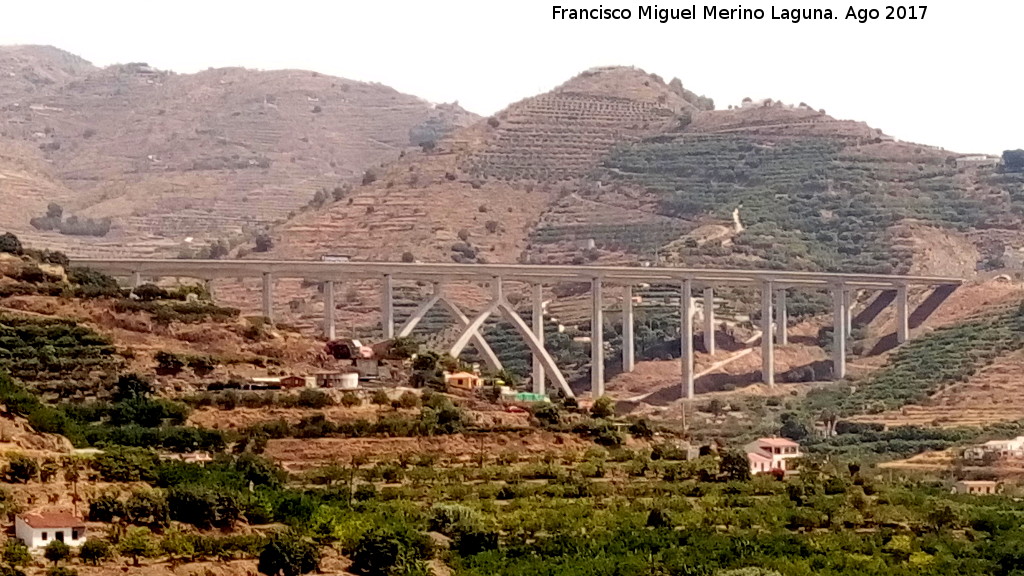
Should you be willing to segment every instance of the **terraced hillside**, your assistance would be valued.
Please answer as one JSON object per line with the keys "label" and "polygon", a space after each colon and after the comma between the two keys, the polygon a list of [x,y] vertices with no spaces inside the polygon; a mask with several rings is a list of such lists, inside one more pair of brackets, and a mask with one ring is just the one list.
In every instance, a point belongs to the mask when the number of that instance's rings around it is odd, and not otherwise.
{"label": "terraced hillside", "polygon": [[[872,396],[873,402],[862,402],[857,421],[897,425],[913,425],[947,427],[972,426],[1021,420],[1024,416],[1024,403],[1020,398],[1019,369],[1024,358],[1018,327],[1024,295],[1024,287],[1018,282],[999,281],[966,288],[971,293],[955,298],[934,317],[936,331],[925,333],[919,342],[913,342],[891,359],[890,364],[903,365],[904,372],[895,374],[896,385],[882,381],[881,387],[866,386],[861,392]],[[976,311],[961,319],[965,306],[972,306]],[[899,392],[884,392],[906,390],[906,396],[896,398]]]}
{"label": "terraced hillside", "polygon": [[488,121],[493,133],[482,147],[464,160],[463,168],[479,177],[512,180],[560,181],[580,177],[614,146],[687,124],[700,107],[710,105],[683,91],[680,85],[669,85],[636,69],[615,67],[589,70],[549,93],[516,103]]}
{"label": "terraced hillside", "polygon": [[[186,389],[202,382],[228,381],[233,378],[262,375],[272,372],[311,371],[322,364],[320,343],[289,331],[269,329],[262,321],[240,318],[239,311],[196,298],[202,292],[194,286],[163,292],[151,285],[149,292],[139,290],[134,297],[119,288],[115,280],[90,270],[70,268],[60,253],[13,248],[8,242],[0,252],[0,372],[14,376],[40,393],[67,398],[91,397],[108,389],[119,372],[129,371],[153,377],[163,390]],[[148,294],[143,301],[137,295]]]}
{"label": "terraced hillside", "polygon": [[718,132],[688,132],[619,148],[605,161],[597,177],[605,182],[641,190],[645,196],[658,202],[656,213],[698,223],[712,221],[733,225],[734,211],[743,231],[700,242],[694,237],[671,245],[665,257],[676,263],[836,271],[906,272],[913,268],[914,252],[907,244],[912,234],[901,235],[896,227],[910,219],[941,229],[963,231],[1004,226],[1017,233],[1020,221],[1006,218],[1009,203],[973,186],[968,175],[957,169],[954,156],[939,150],[907,144],[865,140],[841,131],[828,135],[804,133],[804,124],[792,124],[781,133],[764,134],[757,130]]}
{"label": "terraced hillside", "polygon": [[[499,114],[455,132],[440,140],[434,148],[410,153],[395,163],[369,172],[360,187],[315,211],[303,213],[273,231],[273,250],[250,257],[316,257],[322,254],[344,254],[356,259],[479,262],[514,262],[530,256],[541,262],[552,259],[530,254],[531,235],[543,233],[542,216],[554,206],[574,204],[574,193],[607,152],[622,141],[635,141],[678,126],[712,104],[682,87],[678,80],[667,84],[660,78],[632,68],[604,68],[585,72],[550,93],[514,104]],[[651,219],[662,227],[650,243],[657,244],[672,237],[673,220],[638,210],[634,219],[639,227]],[[551,256],[556,260],[569,259],[581,251],[571,247]],[[486,292],[471,288],[464,295],[471,302],[486,298]],[[628,263],[635,257],[605,255],[601,262]],[[316,297],[311,289],[290,292],[288,298]],[[342,305],[339,319],[351,312]],[[618,218],[614,213],[605,215],[609,223]]]}
{"label": "terraced hillside", "polygon": [[[1019,182],[990,161],[961,163],[961,155],[893,139],[861,122],[838,120],[805,105],[793,107],[770,101],[717,111],[680,85],[631,68],[602,68],[585,72],[549,93],[521,101],[494,116],[442,138],[435,147],[414,153],[371,173],[347,196],[305,213],[275,230],[272,251],[251,257],[314,257],[321,254],[344,254],[356,259],[476,262],[510,262],[679,265],[935,274],[971,277],[979,267],[995,267],[1024,242],[1020,232]],[[558,287],[549,307],[549,315],[583,338],[588,332],[589,304],[569,287]],[[353,289],[370,291],[339,308],[339,320],[369,338],[378,332],[373,306],[379,286],[362,282]],[[800,294],[791,299],[790,319],[812,318],[827,307],[828,294]],[[756,294],[721,290],[722,301],[738,319],[755,313]],[[459,288],[469,311],[481,308],[487,300],[486,287]],[[512,343],[498,350],[522,373],[529,359]],[[286,301],[319,300],[314,287],[288,286]],[[500,325],[488,326],[498,340],[511,342]],[[428,287],[411,287],[403,297],[412,301]],[[817,346],[816,326],[808,328],[808,345]],[[865,342],[885,335],[878,330],[869,330]]]}
{"label": "terraced hillside", "polygon": [[[0,48],[0,199],[19,208],[0,216],[0,226],[17,232],[32,245],[63,248],[74,254],[178,254],[192,237],[194,244],[245,236],[284,220],[311,202],[316,194],[339,195],[369,167],[398,158],[403,152],[475,119],[456,105],[434,105],[380,85],[363,83],[297,70],[260,72],[238,68],[210,70],[192,75],[171,74],[137,63],[98,69],[71,55],[46,47]],[[65,235],[33,228],[28,219],[45,215],[49,202],[61,203],[65,217],[111,219],[111,231],[103,237]]]}
{"label": "terraced hillside", "polygon": [[[862,123],[835,119],[804,104],[794,107],[769,101],[716,111],[711,102],[672,82],[633,68],[599,68],[582,73],[551,92],[513,104],[503,112],[452,131],[470,117],[454,106],[434,108],[383,88],[294,71],[259,73],[230,68],[183,77],[132,64],[100,70],[47,53],[35,55],[15,73],[30,108],[8,104],[0,187],[28,198],[5,218],[23,221],[42,215],[54,197],[68,216],[113,220],[111,234],[104,238],[74,237],[94,253],[179,253],[184,235],[205,241],[233,236],[229,247],[274,223],[269,250],[251,253],[254,258],[311,258],[337,253],[361,260],[639,264],[893,272],[971,276],[977,268],[995,268],[1021,260],[1021,181],[989,160],[962,162],[962,155],[895,140]],[[379,335],[378,284],[357,281],[340,287],[338,318],[342,332],[369,338]],[[277,286],[276,317],[308,331],[319,329],[323,301],[314,285],[284,280]],[[586,303],[569,287],[555,287],[548,314],[582,338],[588,334]],[[226,281],[216,284],[217,297],[247,312],[256,312],[259,286]],[[137,110],[141,120],[115,134],[78,123],[113,114],[115,108]],[[471,314],[489,299],[487,286],[456,287],[454,297]],[[528,360],[499,323],[486,328],[507,345],[501,352],[522,372]],[[790,302],[793,321],[819,313],[828,298],[812,294]],[[750,294],[722,291],[718,295],[737,319],[752,315]],[[118,140],[109,155],[122,176],[106,178],[95,163],[104,136]],[[427,285],[400,286],[399,317],[430,289]],[[31,230],[22,236],[41,247],[58,245],[69,237]],[[48,71],[44,80],[25,80],[26,69]],[[193,101],[188,116],[167,102]],[[563,350],[577,364],[577,341]],[[444,325],[441,313],[420,328]],[[439,346],[451,335],[449,330],[434,338]]]}

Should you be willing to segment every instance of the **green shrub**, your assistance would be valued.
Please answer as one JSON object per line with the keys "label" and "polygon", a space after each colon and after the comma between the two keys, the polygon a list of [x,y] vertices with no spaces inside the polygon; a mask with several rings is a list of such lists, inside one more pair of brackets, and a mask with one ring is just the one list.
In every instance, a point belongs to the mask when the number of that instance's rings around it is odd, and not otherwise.
{"label": "green shrub", "polygon": [[117,402],[148,398],[154,391],[154,386],[151,381],[137,374],[132,373],[119,376],[116,382],[113,397]]}
{"label": "green shrub", "polygon": [[404,526],[380,526],[372,528],[360,537],[352,552],[353,569],[366,575],[391,574],[393,569],[403,560],[426,560],[432,556],[433,550],[431,541],[426,535]]}
{"label": "green shrub", "polygon": [[332,405],[333,402],[328,394],[320,390],[308,389],[303,389],[298,396],[298,405],[307,408],[320,409]]}
{"label": "green shrub", "polygon": [[39,471],[39,466],[36,460],[23,454],[10,454],[9,461],[4,471],[4,477],[7,482],[18,483],[26,483],[37,478]]}
{"label": "green shrub", "polygon": [[254,250],[256,252],[266,252],[273,248],[273,241],[270,235],[262,231],[261,233],[257,234],[254,241],[255,245]]}
{"label": "green shrub", "polygon": [[154,358],[157,362],[157,366],[156,370],[158,374],[167,375],[176,375],[183,370],[185,363],[178,355],[163,351],[158,351]]}
{"label": "green shrub", "polygon": [[438,532],[450,537],[454,535],[458,526],[463,525],[475,525],[481,522],[480,515],[473,509],[461,504],[451,504],[444,503],[440,504],[434,504],[431,508],[429,514],[429,530]]}
{"label": "green shrub", "polygon": [[113,558],[114,552],[111,546],[107,541],[96,538],[88,538],[83,544],[79,551],[79,556],[83,562],[97,566],[102,562]]}
{"label": "green shrub", "polygon": [[320,561],[320,552],[318,546],[294,532],[275,534],[262,550],[259,555],[258,568],[260,572],[269,576],[297,576],[318,570]]}
{"label": "green shrub", "polygon": [[172,487],[168,493],[167,501],[170,508],[171,519],[205,529],[216,527],[221,528],[229,528],[240,518],[242,511],[238,494],[228,489],[193,484]]}
{"label": "green shrub", "polygon": [[630,435],[636,438],[643,439],[649,439],[653,437],[654,431],[651,427],[647,419],[641,418],[630,425],[629,430]]}
{"label": "green shrub", "polygon": [[26,567],[32,564],[32,557],[27,546],[19,540],[13,539],[7,539],[4,545],[2,555],[4,562],[11,566],[18,567]]}
{"label": "green shrub", "polygon": [[538,403],[532,407],[532,415],[543,425],[551,427],[557,426],[561,421],[561,412],[556,404],[549,403]]}
{"label": "green shrub", "polygon": [[118,544],[119,553],[131,557],[133,561],[133,565],[138,566],[140,558],[155,556],[157,549],[151,531],[147,528],[129,528],[125,535]]}
{"label": "green shrub", "polygon": [[389,396],[385,390],[379,389],[374,391],[371,397],[371,402],[376,405],[381,406],[390,405],[390,400]]}
{"label": "green shrub", "polygon": [[169,521],[170,513],[167,500],[162,494],[152,491],[137,490],[133,492],[124,504],[124,519],[135,525],[146,526],[156,529],[167,527]]}
{"label": "green shrub", "polygon": [[197,376],[203,377],[208,375],[214,371],[218,364],[217,360],[211,356],[199,355],[194,356],[189,356],[187,359],[187,364]]}
{"label": "green shrub", "polygon": [[615,408],[614,400],[607,396],[603,396],[595,400],[590,410],[591,415],[596,418],[609,418],[614,416]]}
{"label": "green shrub", "polygon": [[406,391],[400,396],[398,400],[400,408],[411,409],[420,407],[421,403],[420,397],[411,391]]}
{"label": "green shrub", "polygon": [[170,296],[168,291],[154,284],[149,283],[145,283],[134,288],[132,292],[141,302],[149,302],[159,300],[167,300]]}
{"label": "green shrub", "polygon": [[0,235],[0,252],[17,255],[21,255],[23,252],[23,248],[19,238],[12,233],[8,232]]}
{"label": "green shrub", "polygon": [[101,479],[108,482],[124,482],[151,481],[155,479],[158,460],[157,455],[148,450],[140,448],[113,446],[107,448],[93,459],[92,466],[99,474]]}
{"label": "green shrub", "polygon": [[62,561],[67,560],[71,554],[70,546],[59,540],[51,540],[46,546],[44,550],[44,556],[48,561],[53,562],[54,566],[58,565]]}

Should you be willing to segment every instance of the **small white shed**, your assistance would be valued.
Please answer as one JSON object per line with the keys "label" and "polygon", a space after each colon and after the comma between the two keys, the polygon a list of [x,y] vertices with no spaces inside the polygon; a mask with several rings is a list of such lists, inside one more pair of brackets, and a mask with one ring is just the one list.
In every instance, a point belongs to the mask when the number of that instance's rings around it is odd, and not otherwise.
{"label": "small white shed", "polygon": [[15,529],[17,538],[21,540],[30,548],[42,548],[54,540],[60,541],[72,547],[78,547],[86,541],[86,528],[84,520],[69,512],[38,512],[18,515],[15,520]]}

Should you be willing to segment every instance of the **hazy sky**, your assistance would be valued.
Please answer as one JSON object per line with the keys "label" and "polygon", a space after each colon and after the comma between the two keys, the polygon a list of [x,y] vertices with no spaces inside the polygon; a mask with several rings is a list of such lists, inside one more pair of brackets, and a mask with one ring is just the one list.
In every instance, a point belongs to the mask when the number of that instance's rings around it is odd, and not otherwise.
{"label": "hazy sky", "polygon": [[[634,65],[668,79],[678,76],[687,88],[712,97],[720,109],[747,96],[807,103],[840,118],[862,120],[898,138],[965,152],[1000,153],[1003,149],[1024,147],[1024,116],[1020,108],[1020,41],[1024,2],[918,0],[928,6],[924,20],[858,22],[842,20],[849,5],[830,1],[779,3],[776,8],[831,7],[841,20],[792,23],[781,21],[566,21],[552,21],[552,6],[630,8],[635,15],[640,4],[614,1],[508,0],[503,2],[438,0],[402,1],[337,0],[333,2],[230,0],[159,2],[88,0],[6,1],[0,19],[0,44],[52,44],[100,65],[136,61],[179,72],[192,72],[210,67],[302,68],[359,80],[380,82],[436,102],[459,101],[466,109],[488,115],[515,101],[548,90],[588,67],[603,65]],[[770,10],[772,3],[748,0],[742,6]],[[687,7],[693,4],[662,1],[660,7]],[[886,3],[864,4],[857,7],[885,10]]]}

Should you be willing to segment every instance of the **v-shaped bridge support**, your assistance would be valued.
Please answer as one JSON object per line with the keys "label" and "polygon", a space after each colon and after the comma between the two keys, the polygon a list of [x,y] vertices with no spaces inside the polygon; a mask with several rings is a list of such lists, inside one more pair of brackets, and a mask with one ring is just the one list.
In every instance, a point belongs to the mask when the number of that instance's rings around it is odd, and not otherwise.
{"label": "v-shaped bridge support", "polygon": [[502,364],[479,330],[487,320],[496,313],[501,314],[516,330],[530,349],[533,356],[544,371],[545,376],[560,388],[567,397],[575,396],[553,358],[546,349],[542,338],[538,337],[502,294],[499,279],[495,279],[495,296],[485,309],[471,319],[454,303],[444,294],[443,287],[435,283],[433,293],[417,307],[413,314],[402,326],[396,334],[400,337],[408,337],[418,324],[433,307],[440,304],[449,310],[463,329],[450,349],[449,354],[454,357],[458,357],[471,342],[481,354],[487,367],[495,372],[503,369]]}
{"label": "v-shaped bridge support", "polygon": [[[397,333],[398,337],[409,337],[419,323],[432,308],[439,303],[448,309],[462,328],[464,332],[471,323],[469,319],[460,308],[444,296],[443,289],[439,284],[435,284],[433,294],[418,306],[411,317],[405,322]],[[470,340],[483,357],[485,365],[492,371],[501,371],[504,367],[478,329],[470,334]]]}

